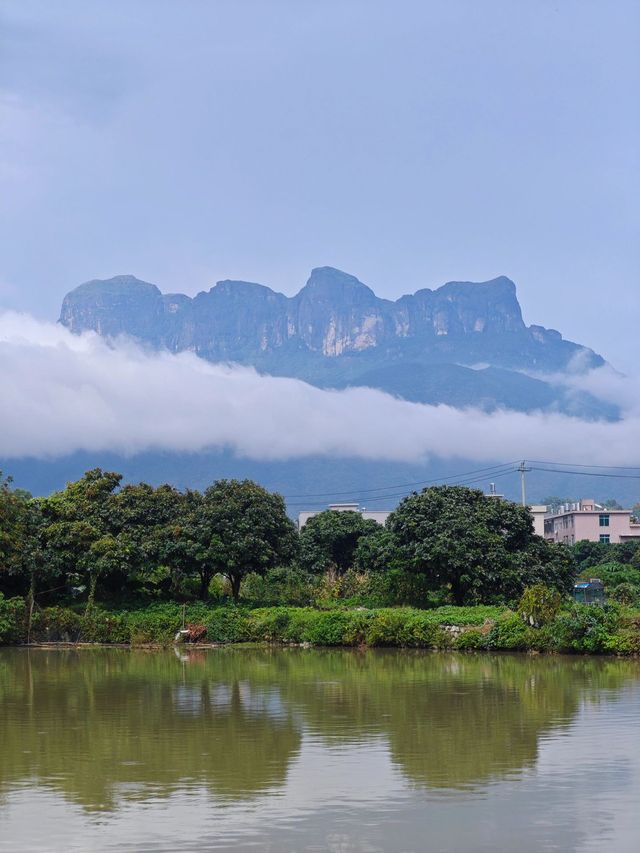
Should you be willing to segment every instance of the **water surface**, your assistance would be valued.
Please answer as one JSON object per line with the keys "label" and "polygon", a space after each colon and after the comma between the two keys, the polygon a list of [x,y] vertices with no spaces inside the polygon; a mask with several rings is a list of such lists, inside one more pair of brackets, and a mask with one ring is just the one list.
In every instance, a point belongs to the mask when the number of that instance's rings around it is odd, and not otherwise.
{"label": "water surface", "polygon": [[216,649],[182,653],[116,649],[0,649],[0,851],[205,851],[209,850],[328,851],[625,851],[640,851],[640,663],[613,659],[472,655],[380,650]]}

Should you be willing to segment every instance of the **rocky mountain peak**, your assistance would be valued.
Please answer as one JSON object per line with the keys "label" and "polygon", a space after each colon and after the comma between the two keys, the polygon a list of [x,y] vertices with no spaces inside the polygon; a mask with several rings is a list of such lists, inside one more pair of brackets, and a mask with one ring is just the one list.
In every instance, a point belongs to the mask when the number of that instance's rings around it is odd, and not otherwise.
{"label": "rocky mountain peak", "polygon": [[337,305],[362,301],[375,301],[377,298],[371,289],[354,276],[332,267],[326,266],[312,269],[310,277],[297,296],[298,299],[330,299],[335,300]]}
{"label": "rocky mountain peak", "polygon": [[[298,377],[322,386],[373,385],[416,400],[480,406],[507,405],[526,409],[534,405],[571,411],[572,401],[548,385],[535,392],[523,372],[562,372],[578,354],[584,370],[604,363],[593,351],[563,339],[557,331],[524,324],[514,282],[504,276],[480,283],[452,281],[435,290],[422,289],[393,301],[381,298],[354,276],[329,266],[314,268],[305,286],[291,298],[255,282],[224,280],[193,298],[180,294],[162,295],[156,286],[130,276],[86,282],[64,298],[60,321],[74,332],[92,330],[110,337],[123,334],[174,352],[189,350],[211,361],[231,361],[253,365],[268,373]],[[582,411],[605,411],[598,401],[581,401]],[[482,374],[469,367],[481,363],[503,372]]]}

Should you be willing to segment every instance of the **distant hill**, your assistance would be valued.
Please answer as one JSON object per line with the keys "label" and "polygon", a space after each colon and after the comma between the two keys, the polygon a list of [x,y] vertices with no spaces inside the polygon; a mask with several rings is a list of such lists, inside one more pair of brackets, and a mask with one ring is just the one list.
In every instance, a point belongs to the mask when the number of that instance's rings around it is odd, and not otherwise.
{"label": "distant hill", "polygon": [[[349,458],[331,459],[315,456],[296,460],[260,461],[237,457],[228,451],[205,451],[198,453],[145,452],[126,457],[113,453],[81,452],[54,459],[0,459],[0,470],[13,475],[16,485],[38,494],[47,494],[64,486],[65,482],[79,478],[84,471],[97,466],[123,473],[126,482],[146,481],[155,484],[169,482],[180,488],[204,488],[219,478],[250,478],[286,496],[290,513],[294,518],[302,508],[324,508],[329,502],[354,500],[371,509],[393,509],[403,495],[430,481],[460,477],[460,482],[469,482],[475,487],[488,492],[490,482],[495,481],[498,492],[517,502],[520,498],[520,481],[514,465],[508,473],[498,476],[489,470],[479,476],[463,476],[475,470],[488,468],[495,463],[456,459],[434,459],[424,462],[406,463]],[[527,475],[527,498],[535,504],[548,495],[596,496],[600,499],[615,498],[628,508],[639,500],[637,481],[625,478],[608,480],[600,477],[534,470]]]}
{"label": "distant hill", "polygon": [[584,418],[617,418],[616,408],[586,393],[569,392],[540,375],[565,371],[577,355],[582,369],[603,365],[604,360],[590,349],[562,338],[557,330],[525,325],[513,282],[504,276],[484,283],[450,282],[435,290],[423,289],[394,301],[379,298],[359,279],[331,267],[314,268],[305,286],[291,299],[260,284],[225,280],[192,298],[182,294],[163,294],[155,285],[127,276],[86,282],[66,295],[59,321],[75,333],[91,330],[108,337],[126,335],[159,349],[194,352],[205,359],[251,365],[265,373],[298,378],[327,389],[367,385],[415,402],[495,409],[558,411]]}

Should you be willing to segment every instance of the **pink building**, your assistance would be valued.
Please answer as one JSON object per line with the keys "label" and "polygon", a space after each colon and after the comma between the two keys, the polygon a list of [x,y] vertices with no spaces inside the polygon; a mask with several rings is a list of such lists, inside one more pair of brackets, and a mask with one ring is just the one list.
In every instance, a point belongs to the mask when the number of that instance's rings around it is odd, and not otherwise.
{"label": "pink building", "polygon": [[544,537],[549,541],[570,545],[582,540],[606,543],[617,543],[633,540],[640,540],[640,525],[632,515],[630,510],[617,510],[607,509],[597,503],[592,499],[583,499],[578,502],[563,506],[558,513],[546,516],[544,520]]}

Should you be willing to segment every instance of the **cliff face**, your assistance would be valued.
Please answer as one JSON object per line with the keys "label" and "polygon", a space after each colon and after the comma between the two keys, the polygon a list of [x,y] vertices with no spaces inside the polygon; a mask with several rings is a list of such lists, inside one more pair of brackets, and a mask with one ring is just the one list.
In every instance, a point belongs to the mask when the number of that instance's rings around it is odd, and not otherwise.
{"label": "cliff face", "polygon": [[[76,333],[90,329],[107,336],[125,334],[172,351],[191,350],[210,359],[238,358],[243,361],[290,346],[331,359],[376,348],[410,349],[419,340],[423,358],[450,350],[475,352],[500,350],[500,338],[506,341],[505,361],[512,361],[514,337],[530,352],[536,351],[542,369],[562,367],[581,347],[563,340],[557,331],[525,326],[513,282],[504,277],[483,283],[451,282],[436,290],[424,289],[393,302],[378,298],[373,291],[354,277],[329,267],[313,269],[309,282],[291,299],[262,285],[238,281],[223,281],[192,298],[181,294],[162,294],[155,286],[130,276],[87,282],[69,293],[63,301],[60,322]],[[597,363],[602,359],[589,352],[588,360]]]}
{"label": "cliff face", "polygon": [[[156,347],[178,352],[188,350],[212,361],[230,361],[254,365],[265,372],[298,377],[322,386],[372,385],[410,399],[459,405],[503,406],[525,410],[540,408],[611,416],[611,410],[583,394],[570,397],[546,384],[522,375],[519,371],[553,372],[564,370],[578,353],[584,368],[603,364],[602,358],[590,350],[563,339],[557,331],[524,324],[514,283],[504,276],[484,283],[451,282],[435,290],[424,289],[394,301],[379,298],[357,278],[330,267],[315,268],[305,286],[291,299],[260,284],[226,280],[192,298],[181,294],[162,294],[157,287],[130,276],[88,282],[71,291],[63,301],[60,322],[74,332],[93,330],[108,337],[127,335]],[[499,376],[470,368],[476,365],[504,370]]]}

